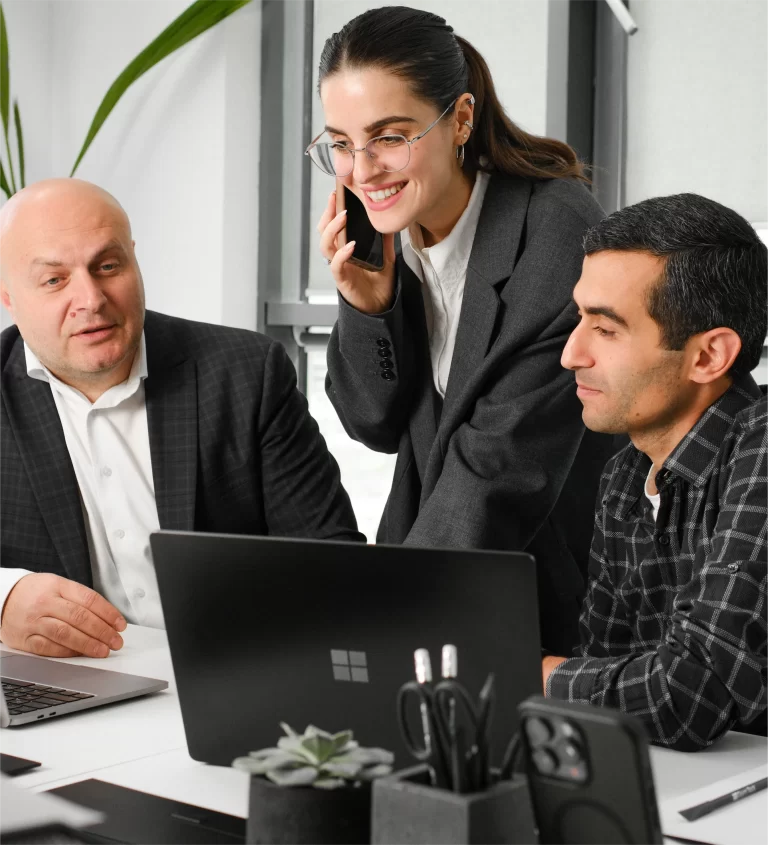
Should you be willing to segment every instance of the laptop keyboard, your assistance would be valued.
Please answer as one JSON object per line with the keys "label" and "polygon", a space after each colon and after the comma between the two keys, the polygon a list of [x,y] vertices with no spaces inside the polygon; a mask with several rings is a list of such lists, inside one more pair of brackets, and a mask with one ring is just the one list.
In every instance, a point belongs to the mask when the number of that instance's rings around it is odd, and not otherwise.
{"label": "laptop keyboard", "polygon": [[95,695],[62,688],[46,686],[9,678],[2,678],[2,689],[10,715],[17,715],[90,698]]}

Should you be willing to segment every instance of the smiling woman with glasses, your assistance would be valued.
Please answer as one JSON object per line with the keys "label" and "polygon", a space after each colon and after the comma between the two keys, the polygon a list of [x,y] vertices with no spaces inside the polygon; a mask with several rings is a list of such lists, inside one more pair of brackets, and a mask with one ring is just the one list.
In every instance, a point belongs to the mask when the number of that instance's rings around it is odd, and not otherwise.
{"label": "smiling woman with glasses", "polygon": [[351,263],[353,244],[340,245],[346,215],[337,213],[334,190],[319,222],[320,248],[339,289],[339,316],[328,346],[327,392],[349,436],[376,450],[399,453],[393,481],[377,540],[428,546],[527,550],[537,558],[542,642],[550,650],[565,654],[578,642],[577,623],[593,525],[593,506],[601,469],[611,452],[611,439],[585,431],[573,376],[559,365],[567,336],[579,321],[571,296],[581,269],[583,235],[603,214],[588,190],[582,165],[566,143],[526,133],[507,116],[498,99],[488,67],[478,52],[436,15],[402,6],[364,11],[326,41],[320,61],[319,88],[326,126],[305,151],[317,167],[362,201],[373,228],[383,234],[384,266],[379,272]]}

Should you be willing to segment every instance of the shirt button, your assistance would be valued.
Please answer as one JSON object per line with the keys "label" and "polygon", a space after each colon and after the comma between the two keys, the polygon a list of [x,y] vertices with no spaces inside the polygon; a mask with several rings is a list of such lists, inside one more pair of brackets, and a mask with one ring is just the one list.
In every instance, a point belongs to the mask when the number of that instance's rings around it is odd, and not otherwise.
{"label": "shirt button", "polygon": [[395,379],[395,373],[391,370],[386,370],[381,373],[382,378],[388,381]]}
{"label": "shirt button", "polygon": [[378,355],[383,358],[391,358],[392,356],[392,352],[387,348],[382,348],[378,350]]}
{"label": "shirt button", "polygon": [[665,546],[669,545],[670,541],[669,536],[665,534],[663,534],[659,536],[658,541],[660,545]]}
{"label": "shirt button", "polygon": [[144,589],[140,588],[137,588],[134,592],[134,596],[139,599],[144,598],[146,594]]}
{"label": "shirt button", "polygon": [[112,475],[112,471],[110,467],[106,466],[102,468],[102,475],[106,477],[110,477]]}
{"label": "shirt button", "polygon": [[114,532],[114,536],[118,539],[122,539],[125,537],[125,533],[123,529],[118,529]]}
{"label": "shirt button", "polygon": [[737,563],[731,563],[727,565],[727,568],[730,573],[734,574],[740,570],[740,565]]}
{"label": "shirt button", "polygon": [[383,369],[392,369],[394,366],[393,362],[389,359],[384,359],[379,362],[379,366]]}

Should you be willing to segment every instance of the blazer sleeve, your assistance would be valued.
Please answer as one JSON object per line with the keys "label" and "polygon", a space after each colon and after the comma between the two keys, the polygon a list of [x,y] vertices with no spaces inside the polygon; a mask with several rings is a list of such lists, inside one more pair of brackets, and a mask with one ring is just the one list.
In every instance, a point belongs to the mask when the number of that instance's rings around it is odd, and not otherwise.
{"label": "blazer sleeve", "polygon": [[[400,438],[408,423],[415,383],[413,338],[414,332],[408,330],[402,283],[398,281],[394,303],[389,311],[376,315],[367,315],[355,309],[340,295],[338,319],[330,337],[327,352],[326,392],[349,436],[373,450],[388,453],[397,453]],[[383,360],[390,360],[393,366],[386,370],[380,365]]]}
{"label": "blazer sleeve", "polygon": [[516,292],[509,309],[526,299],[525,311],[537,315],[538,334],[522,336],[514,318],[506,321],[518,339],[511,343],[502,334],[489,354],[496,359],[485,388],[467,418],[442,445],[444,460],[439,479],[421,509],[405,542],[423,546],[455,546],[509,549],[524,549],[541,528],[558,499],[585,432],[573,374],[560,365],[563,348],[579,317],[571,293],[579,276],[583,257],[582,238],[590,224],[567,206],[557,205],[531,230],[526,247],[507,283]]}
{"label": "blazer sleeve", "polygon": [[270,534],[288,536],[357,541],[364,542],[366,538],[357,531],[357,524],[349,498],[341,482],[338,465],[330,453],[314,419],[310,415],[305,397],[298,391],[295,370],[283,347],[274,341],[268,349],[264,370],[263,393],[257,420],[265,515]]}

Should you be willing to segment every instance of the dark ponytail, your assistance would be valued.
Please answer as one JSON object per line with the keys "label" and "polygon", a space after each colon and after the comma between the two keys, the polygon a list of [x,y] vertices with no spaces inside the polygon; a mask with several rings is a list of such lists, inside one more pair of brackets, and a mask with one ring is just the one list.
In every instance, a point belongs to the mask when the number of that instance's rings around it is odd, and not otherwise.
{"label": "dark ponytail", "polygon": [[480,170],[540,180],[570,177],[586,180],[584,168],[573,149],[564,142],[527,133],[510,119],[499,102],[488,66],[476,49],[464,39],[456,35],[444,19],[434,14],[406,7],[394,6],[369,10],[356,17],[326,40],[320,59],[319,86],[329,76],[345,68],[377,67],[402,77],[408,82],[415,95],[432,103],[440,113],[461,94],[470,93],[475,96],[474,127],[465,149],[465,169],[469,172]]}
{"label": "dark ponytail", "polygon": [[509,118],[498,99],[489,68],[481,55],[469,42],[458,36],[454,36],[462,51],[468,70],[468,84],[466,90],[475,96],[474,127],[465,150],[465,166],[473,170],[493,170],[510,175],[517,175],[535,179],[574,177],[586,180],[583,165],[578,159],[574,150],[566,143],[550,138],[533,135],[524,131]]}

